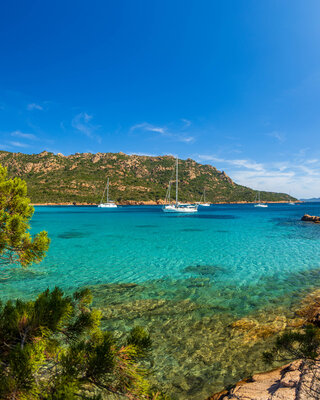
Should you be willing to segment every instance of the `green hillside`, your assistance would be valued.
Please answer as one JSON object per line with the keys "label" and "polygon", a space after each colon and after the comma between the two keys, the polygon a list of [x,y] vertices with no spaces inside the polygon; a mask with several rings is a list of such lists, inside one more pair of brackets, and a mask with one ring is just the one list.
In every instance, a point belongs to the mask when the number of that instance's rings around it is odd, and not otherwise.
{"label": "green hillside", "polygon": [[[118,202],[126,203],[128,201],[152,201],[161,202],[165,197],[166,190],[173,173],[175,159],[171,156],[164,156],[154,157],[131,155],[120,153],[78,153],[68,156],[46,152],[35,154],[12,153],[0,150],[0,163],[8,168],[9,175],[21,177],[27,181],[29,194],[33,203],[57,203],[64,202],[99,203],[106,181],[106,177],[110,177],[110,197]],[[205,187],[207,200],[211,202],[219,202],[254,201],[256,192],[249,188],[236,184],[224,173],[209,165],[200,164],[190,159],[179,161],[179,196],[181,201],[199,201]],[[284,193],[261,192],[261,201],[285,201],[293,198]]]}

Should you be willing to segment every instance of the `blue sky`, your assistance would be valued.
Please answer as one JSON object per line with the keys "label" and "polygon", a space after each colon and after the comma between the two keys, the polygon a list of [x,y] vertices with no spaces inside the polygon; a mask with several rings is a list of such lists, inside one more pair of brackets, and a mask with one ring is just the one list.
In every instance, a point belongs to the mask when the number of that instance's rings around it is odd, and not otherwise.
{"label": "blue sky", "polygon": [[285,191],[299,197],[320,195],[320,23],[320,1],[275,0],[245,1],[237,0],[215,1],[178,0],[58,1],[14,1],[2,2],[0,16],[0,146],[2,150],[38,153],[45,150],[67,154],[78,152],[120,152],[153,155],[172,154],[211,164],[228,173],[236,182],[261,190]]}

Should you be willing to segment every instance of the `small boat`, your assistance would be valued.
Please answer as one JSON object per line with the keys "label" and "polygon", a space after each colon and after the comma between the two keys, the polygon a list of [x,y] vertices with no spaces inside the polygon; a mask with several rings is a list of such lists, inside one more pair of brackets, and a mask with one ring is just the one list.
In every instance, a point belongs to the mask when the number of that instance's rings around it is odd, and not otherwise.
{"label": "small boat", "polygon": [[[105,188],[99,205],[97,206],[100,208],[117,208],[117,206],[114,201],[110,200],[109,199],[109,179],[108,177],[106,186]],[[107,200],[105,203],[104,200],[105,193],[107,190]]]}
{"label": "small boat", "polygon": [[175,202],[171,202],[170,195],[171,197],[171,191],[172,181],[170,180],[166,196],[165,203],[168,203],[161,209],[165,212],[170,213],[193,213],[198,211],[198,205],[196,204],[180,203],[178,200],[178,157],[176,160],[176,197]]}
{"label": "small boat", "polygon": [[212,205],[208,202],[206,202],[205,197],[205,190],[204,188],[203,197],[203,203],[200,202],[199,205],[203,207],[209,207]]}
{"label": "small boat", "polygon": [[258,195],[256,195],[255,202],[257,204],[254,204],[254,207],[267,208],[268,206],[267,204],[261,203],[260,198],[260,192],[259,190]]}
{"label": "small boat", "polygon": [[[290,200],[287,204],[290,205],[295,206],[296,204],[296,203]],[[291,196],[289,191],[289,193],[290,198]]]}

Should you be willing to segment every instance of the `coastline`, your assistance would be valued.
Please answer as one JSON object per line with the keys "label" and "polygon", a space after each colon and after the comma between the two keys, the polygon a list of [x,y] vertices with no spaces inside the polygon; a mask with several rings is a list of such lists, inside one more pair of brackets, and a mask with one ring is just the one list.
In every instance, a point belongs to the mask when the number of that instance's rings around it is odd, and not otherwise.
{"label": "coastline", "polygon": [[[31,203],[32,206],[97,206],[99,203],[83,202],[56,202],[58,203],[50,202],[45,203]],[[152,200],[148,201],[142,201],[129,200],[125,201],[116,203],[121,206],[130,205],[164,205],[165,203],[163,200],[153,201]],[[254,204],[257,202],[241,201],[236,202],[219,202],[211,203],[211,205],[245,204]],[[260,203],[273,204],[285,204],[289,201],[285,201],[263,201]],[[299,200],[294,202],[298,204],[304,203],[304,202]],[[194,204],[189,202],[186,204]]]}
{"label": "coastline", "polygon": [[232,389],[223,391],[215,394],[205,400],[268,400],[274,399],[297,400],[306,400],[310,399],[309,395],[312,391],[317,389],[315,384],[312,379],[314,372],[303,360],[297,360],[278,368],[263,373],[255,374],[251,377],[238,382]]}

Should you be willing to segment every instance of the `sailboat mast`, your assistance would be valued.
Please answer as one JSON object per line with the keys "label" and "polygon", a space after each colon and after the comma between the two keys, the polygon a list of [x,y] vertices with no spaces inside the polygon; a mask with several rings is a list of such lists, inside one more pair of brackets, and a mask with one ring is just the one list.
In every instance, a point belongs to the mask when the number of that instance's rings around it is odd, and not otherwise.
{"label": "sailboat mast", "polygon": [[178,158],[177,156],[176,163],[176,204],[178,204]]}
{"label": "sailboat mast", "polygon": [[109,178],[107,178],[107,204],[109,201]]}

